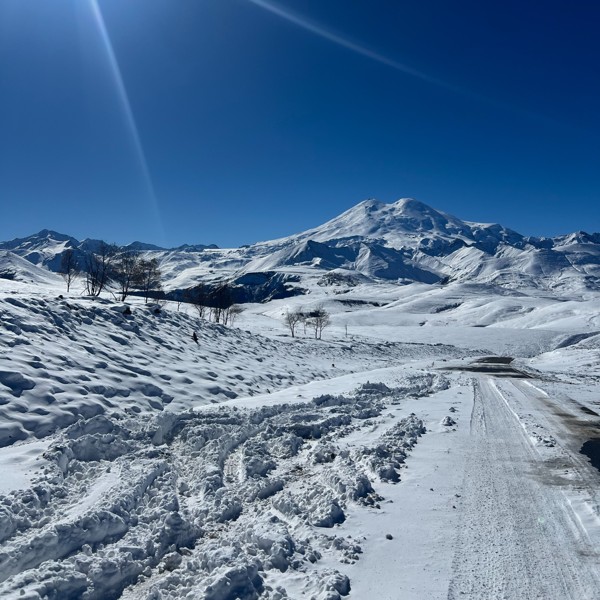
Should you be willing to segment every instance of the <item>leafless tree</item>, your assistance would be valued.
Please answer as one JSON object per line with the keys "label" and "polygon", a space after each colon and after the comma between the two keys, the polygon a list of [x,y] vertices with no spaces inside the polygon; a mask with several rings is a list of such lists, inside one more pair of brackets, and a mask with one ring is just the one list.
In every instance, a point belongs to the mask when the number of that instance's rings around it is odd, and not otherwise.
{"label": "leafless tree", "polygon": [[208,312],[208,295],[204,284],[200,283],[195,288],[188,290],[184,293],[184,301],[193,305],[197,312],[199,318],[204,319]]}
{"label": "leafless tree", "polygon": [[304,314],[301,309],[297,309],[291,312],[288,310],[284,317],[284,321],[290,331],[292,337],[295,338],[295,331],[298,324],[304,320]]}
{"label": "leafless tree", "polygon": [[73,249],[69,248],[62,253],[61,262],[60,273],[65,281],[67,286],[67,294],[70,290],[70,287],[74,280],[80,273],[80,269]]}
{"label": "leafless tree", "polygon": [[123,303],[134,287],[141,287],[142,279],[141,260],[141,256],[138,251],[126,249],[118,253],[115,258],[113,265],[113,279],[118,288],[120,299]]}
{"label": "leafless tree", "polygon": [[221,323],[225,324],[229,316],[229,308],[233,305],[230,288],[226,283],[217,288],[210,294],[209,301],[212,317],[215,323]]}
{"label": "leafless tree", "polygon": [[84,266],[86,289],[88,294],[97,297],[111,280],[112,276],[112,267],[116,252],[116,246],[101,242],[97,252],[89,252],[85,257]]}
{"label": "leafless tree", "polygon": [[146,304],[147,303],[151,292],[162,292],[162,275],[159,263],[155,257],[151,259],[141,259],[139,267],[140,274],[138,284],[139,289],[143,292]]}
{"label": "leafless tree", "polygon": [[330,316],[328,312],[322,306],[318,306],[310,312],[308,316],[309,325],[311,326],[314,331],[315,339],[321,339],[323,330],[330,324]]}
{"label": "leafless tree", "polygon": [[244,311],[243,307],[237,304],[232,304],[226,311],[227,314],[225,324],[229,324],[233,328],[235,321],[240,314]]}

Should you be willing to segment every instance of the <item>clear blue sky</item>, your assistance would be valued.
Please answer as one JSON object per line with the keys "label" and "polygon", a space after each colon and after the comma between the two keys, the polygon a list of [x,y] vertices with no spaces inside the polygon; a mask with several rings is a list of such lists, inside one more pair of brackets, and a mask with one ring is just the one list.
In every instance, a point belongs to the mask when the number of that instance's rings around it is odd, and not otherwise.
{"label": "clear blue sky", "polygon": [[232,246],[287,235],[319,224],[368,197],[387,202],[409,196],[467,220],[500,222],[525,234],[550,235],[577,230],[600,231],[600,1],[361,0],[98,0],[96,12],[93,0],[0,0],[0,240],[51,228],[79,237],[97,237],[120,243],[138,240],[162,244],[205,243]]}

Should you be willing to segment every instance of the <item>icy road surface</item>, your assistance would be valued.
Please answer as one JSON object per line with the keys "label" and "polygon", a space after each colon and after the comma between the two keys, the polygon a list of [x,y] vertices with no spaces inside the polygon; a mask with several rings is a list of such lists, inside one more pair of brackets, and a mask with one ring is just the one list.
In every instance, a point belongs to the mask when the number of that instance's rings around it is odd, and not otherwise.
{"label": "icy road surface", "polygon": [[[461,497],[461,514],[452,576],[448,596],[449,600],[494,598],[519,599],[592,599],[600,597],[596,552],[560,487],[552,484],[550,470],[507,401],[491,378],[482,377],[476,381],[474,405],[470,423],[471,441],[467,457]],[[514,395],[514,384],[508,382],[503,385]]]}

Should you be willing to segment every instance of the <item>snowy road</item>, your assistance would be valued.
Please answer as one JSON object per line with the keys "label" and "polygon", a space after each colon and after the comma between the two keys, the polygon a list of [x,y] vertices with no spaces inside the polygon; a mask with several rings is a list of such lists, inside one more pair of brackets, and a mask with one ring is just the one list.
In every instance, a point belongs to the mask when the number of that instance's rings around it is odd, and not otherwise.
{"label": "snowy road", "polygon": [[[73,425],[47,442],[29,489],[15,490],[0,501],[0,597],[63,598],[142,600],[176,600],[187,597],[215,600],[286,600],[290,598],[408,600],[598,600],[599,594],[597,494],[599,475],[578,452],[573,430],[595,419],[571,398],[572,412],[566,400],[554,401],[545,390],[525,380],[459,373],[452,367],[451,375],[392,367],[294,387],[286,391],[145,419],[94,417]],[[7,453],[12,461],[30,462],[31,447]]]}
{"label": "snowy road", "polygon": [[[481,377],[475,381],[475,399],[470,425],[472,438],[466,461],[464,481],[461,496],[461,514],[448,599],[561,600],[597,599],[600,595],[600,588],[595,555],[588,538],[560,486],[552,485],[543,457],[532,444],[529,435],[491,378]],[[515,389],[515,385],[508,380],[502,386]],[[519,385],[521,395],[525,388]]]}

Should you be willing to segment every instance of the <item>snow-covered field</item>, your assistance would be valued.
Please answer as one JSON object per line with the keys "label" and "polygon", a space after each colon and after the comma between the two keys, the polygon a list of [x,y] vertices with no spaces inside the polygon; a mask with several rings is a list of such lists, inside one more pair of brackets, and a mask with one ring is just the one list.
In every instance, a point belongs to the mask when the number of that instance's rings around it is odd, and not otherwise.
{"label": "snow-covered field", "polygon": [[[542,294],[500,293],[494,287],[367,284],[336,292],[313,285],[309,295],[247,306],[233,328],[201,321],[185,306],[118,302],[67,294],[52,273],[44,281],[0,281],[0,598],[105,599],[271,599],[298,598],[539,600],[600,598],[600,473],[580,451],[583,445],[598,467],[600,428],[600,328],[597,297],[555,299]],[[332,322],[318,341],[303,333],[292,340],[282,320],[287,310],[321,304],[331,312]]]}

